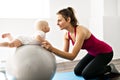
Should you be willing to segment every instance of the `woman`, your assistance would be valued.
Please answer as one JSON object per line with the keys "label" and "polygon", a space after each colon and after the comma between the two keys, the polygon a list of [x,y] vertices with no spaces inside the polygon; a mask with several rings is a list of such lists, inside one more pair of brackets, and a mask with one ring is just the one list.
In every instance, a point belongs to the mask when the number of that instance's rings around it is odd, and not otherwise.
{"label": "woman", "polygon": [[[112,60],[113,56],[113,51],[111,46],[104,42],[97,39],[88,29],[81,25],[78,25],[78,22],[76,18],[74,13],[73,8],[69,7],[58,11],[57,15],[58,21],[57,19],[57,24],[60,28],[61,30],[65,29],[67,32],[65,33],[64,40],[64,50],[62,51],[54,47],[47,41],[46,41],[42,43],[44,48],[45,48],[57,55],[63,58],[71,60],[74,60],[75,58],[78,54],[81,49],[84,49],[88,51],[88,55],[87,53],[84,58],[82,58],[75,68],[74,71],[74,73],[78,76],[82,76],[86,79],[89,79],[97,77],[109,72],[118,73],[118,72],[114,65],[112,64],[108,65],[108,63]],[[71,52],[69,52],[69,48],[70,42],[69,44],[70,39],[73,45],[73,48]]]}

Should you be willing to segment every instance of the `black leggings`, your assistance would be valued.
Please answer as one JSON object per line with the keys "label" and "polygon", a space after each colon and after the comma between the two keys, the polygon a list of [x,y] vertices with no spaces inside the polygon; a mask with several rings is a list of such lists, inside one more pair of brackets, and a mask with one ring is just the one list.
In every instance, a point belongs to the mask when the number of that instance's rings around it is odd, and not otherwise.
{"label": "black leggings", "polygon": [[77,65],[74,70],[74,73],[78,76],[82,76],[86,79],[90,79],[95,78],[104,74],[111,71],[111,70],[110,66],[106,65],[112,60],[113,56],[113,52],[105,54],[100,54],[95,57],[89,54],[85,54],[87,55],[81,60],[80,61]]}

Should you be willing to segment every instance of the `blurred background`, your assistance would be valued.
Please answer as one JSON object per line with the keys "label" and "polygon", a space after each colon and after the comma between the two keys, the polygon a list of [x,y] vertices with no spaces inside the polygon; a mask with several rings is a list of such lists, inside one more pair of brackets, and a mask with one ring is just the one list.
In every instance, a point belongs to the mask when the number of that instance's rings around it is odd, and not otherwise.
{"label": "blurred background", "polygon": [[[69,7],[69,6],[74,8],[75,9],[75,13],[79,22],[79,24],[83,25],[91,30],[92,33],[98,38],[105,41],[110,44],[113,48],[115,53],[114,58],[115,59],[116,59],[120,58],[120,43],[119,45],[120,37],[120,31],[119,33],[120,27],[120,0],[58,0],[60,1],[56,0],[0,0],[0,35],[4,33],[9,32],[14,36],[20,35],[21,34],[30,35],[35,31],[34,28],[34,24],[36,20],[40,19],[44,19],[48,21],[50,26],[51,30],[46,36],[46,39],[51,42],[53,46],[62,50],[63,44],[63,37],[64,31],[61,31],[57,25],[56,15],[57,11],[58,11],[61,9]],[[0,62],[4,63],[10,56],[14,54],[15,50],[15,48],[6,48],[0,47]],[[77,56],[75,60],[78,60],[82,58],[86,53],[86,51],[82,50],[81,50],[79,55]],[[56,56],[57,63],[64,62],[68,61],[66,60]],[[3,39],[0,37],[0,42],[4,41],[8,41],[7,39]],[[2,68],[4,65],[3,63]]]}

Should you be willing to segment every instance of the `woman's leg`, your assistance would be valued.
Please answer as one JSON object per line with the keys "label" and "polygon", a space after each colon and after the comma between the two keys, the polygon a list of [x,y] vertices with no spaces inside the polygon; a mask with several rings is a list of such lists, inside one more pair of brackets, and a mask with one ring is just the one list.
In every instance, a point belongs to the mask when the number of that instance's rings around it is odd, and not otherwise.
{"label": "woman's leg", "polygon": [[113,52],[106,54],[101,54],[97,56],[86,66],[82,72],[82,76],[86,79],[94,78],[102,75],[106,73],[111,71],[111,70],[110,66],[106,65],[112,60],[113,56]]}
{"label": "woman's leg", "polygon": [[8,47],[9,43],[10,42],[2,42],[1,44],[0,42],[0,47]]}
{"label": "woman's leg", "polygon": [[89,55],[91,54],[86,54],[80,61],[76,66],[74,70],[74,72],[77,76],[81,76],[81,74],[84,69],[89,63],[91,61],[94,59],[94,56]]}

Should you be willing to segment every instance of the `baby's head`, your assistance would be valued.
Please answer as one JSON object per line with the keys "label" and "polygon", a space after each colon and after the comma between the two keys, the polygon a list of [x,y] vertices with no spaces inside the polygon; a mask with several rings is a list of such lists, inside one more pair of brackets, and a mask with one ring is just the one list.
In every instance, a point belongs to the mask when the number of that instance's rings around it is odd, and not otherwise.
{"label": "baby's head", "polygon": [[37,30],[38,30],[42,31],[46,33],[50,31],[50,28],[48,22],[44,20],[39,20],[41,21],[37,21],[36,26]]}

